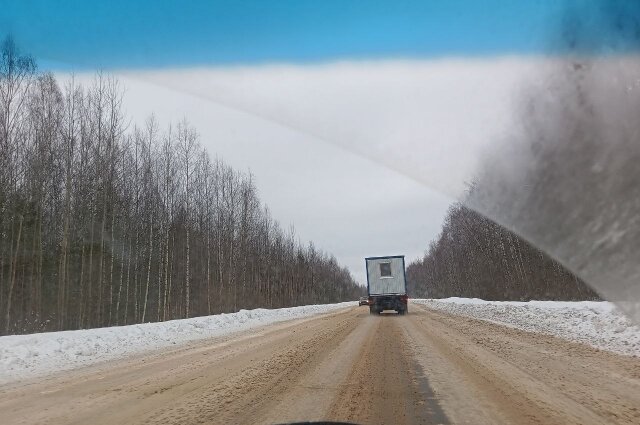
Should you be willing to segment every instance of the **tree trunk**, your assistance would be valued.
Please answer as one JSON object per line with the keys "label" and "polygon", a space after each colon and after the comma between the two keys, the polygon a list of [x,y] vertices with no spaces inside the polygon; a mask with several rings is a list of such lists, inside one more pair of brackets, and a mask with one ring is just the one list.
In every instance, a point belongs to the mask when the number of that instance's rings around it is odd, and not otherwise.
{"label": "tree trunk", "polygon": [[19,215],[19,222],[15,253],[11,270],[11,274],[8,294],[7,297],[7,302],[5,322],[5,334],[9,334],[10,326],[12,297],[15,284],[15,279],[19,252],[22,229],[23,221],[24,218],[23,215]]}
{"label": "tree trunk", "polygon": [[186,273],[185,292],[186,296],[185,301],[186,301],[185,312],[185,317],[189,319],[190,309],[190,250],[190,236],[189,223],[187,223],[186,238]]}
{"label": "tree trunk", "polygon": [[141,322],[144,323],[145,320],[147,307],[149,290],[150,280],[151,268],[153,249],[153,214],[151,214],[150,220],[149,247],[149,251],[147,269],[147,274],[145,291],[143,309]]}
{"label": "tree trunk", "polygon": [[111,230],[111,253],[110,257],[111,261],[109,275],[109,304],[108,325],[111,326],[112,322],[113,298],[113,276],[115,257],[115,234],[114,230],[115,224],[115,204],[112,211]]}
{"label": "tree trunk", "polygon": [[115,321],[116,327],[119,323],[120,313],[121,293],[122,291],[124,275],[125,251],[125,242],[124,237],[121,244],[121,253],[120,270],[120,274],[117,294],[116,298]]}

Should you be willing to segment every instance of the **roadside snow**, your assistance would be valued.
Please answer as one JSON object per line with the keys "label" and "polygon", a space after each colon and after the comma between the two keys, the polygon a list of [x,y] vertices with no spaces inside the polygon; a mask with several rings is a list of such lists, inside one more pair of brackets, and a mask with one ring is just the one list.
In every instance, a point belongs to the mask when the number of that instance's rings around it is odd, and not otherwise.
{"label": "roadside snow", "polygon": [[597,348],[627,355],[640,356],[640,328],[632,324],[616,307],[613,303],[604,301],[584,301],[578,302],[544,301],[516,302],[508,301],[487,301],[475,298],[447,298],[445,299],[416,299],[411,301],[442,311],[489,321],[528,331],[544,333],[587,344]]}
{"label": "roadside snow", "polygon": [[269,310],[265,309],[243,310],[236,313],[224,314],[163,322],[93,329],[9,336],[0,336],[0,384],[45,375],[59,371],[71,369],[96,363],[184,343],[228,334],[278,322],[320,314],[351,306],[357,305],[356,301],[335,304],[313,305]]}

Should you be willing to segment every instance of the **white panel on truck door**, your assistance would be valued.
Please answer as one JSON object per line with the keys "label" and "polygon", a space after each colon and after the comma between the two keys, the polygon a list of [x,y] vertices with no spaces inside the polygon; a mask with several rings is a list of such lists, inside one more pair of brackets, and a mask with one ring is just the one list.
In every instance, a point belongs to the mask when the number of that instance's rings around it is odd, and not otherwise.
{"label": "white panel on truck door", "polygon": [[369,289],[369,295],[392,294],[405,294],[405,286],[404,263],[404,257],[385,257],[383,258],[371,258],[366,260],[367,264],[367,270]]}

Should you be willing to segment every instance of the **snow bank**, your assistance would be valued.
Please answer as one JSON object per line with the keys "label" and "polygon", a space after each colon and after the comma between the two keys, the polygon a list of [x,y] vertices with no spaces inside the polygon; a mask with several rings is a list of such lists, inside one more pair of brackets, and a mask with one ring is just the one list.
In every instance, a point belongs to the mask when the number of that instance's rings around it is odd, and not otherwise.
{"label": "snow bank", "polygon": [[104,328],[0,337],[0,384],[27,378],[46,375],[61,370],[66,370],[107,360],[114,359],[197,340],[220,336],[277,322],[326,313],[342,308],[357,305],[357,302],[345,302],[336,304],[314,305],[277,309],[265,309],[243,310],[239,312],[163,322]]}
{"label": "snow bank", "polygon": [[448,298],[446,299],[417,299],[412,301],[442,311],[484,320],[528,331],[544,333],[587,344],[594,347],[626,355],[640,356],[640,328],[632,324],[616,307],[613,303],[604,301],[583,301],[579,302],[545,301],[516,302],[508,301],[487,301],[474,298]]}

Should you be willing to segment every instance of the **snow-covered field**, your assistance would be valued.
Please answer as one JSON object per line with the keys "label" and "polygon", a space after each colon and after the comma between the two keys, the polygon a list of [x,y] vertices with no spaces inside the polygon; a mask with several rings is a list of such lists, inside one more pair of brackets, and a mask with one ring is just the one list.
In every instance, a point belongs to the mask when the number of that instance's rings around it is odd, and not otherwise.
{"label": "snow-covered field", "polygon": [[147,351],[168,347],[187,342],[228,334],[277,322],[320,314],[351,306],[357,305],[356,301],[335,304],[313,305],[269,310],[265,309],[243,310],[236,313],[216,315],[164,322],[94,329],[33,334],[0,337],[0,384],[22,379],[46,375],[53,372],[70,369],[112,359],[120,358]]}
{"label": "snow-covered field", "polygon": [[599,301],[566,302],[556,301],[533,301],[527,302],[493,301],[464,298],[448,298],[435,300],[425,299],[414,299],[413,302],[423,304],[431,308],[451,313],[489,321],[528,331],[550,334],[573,341],[585,343],[594,347],[626,355],[640,356],[640,328],[632,324],[611,302]]}

